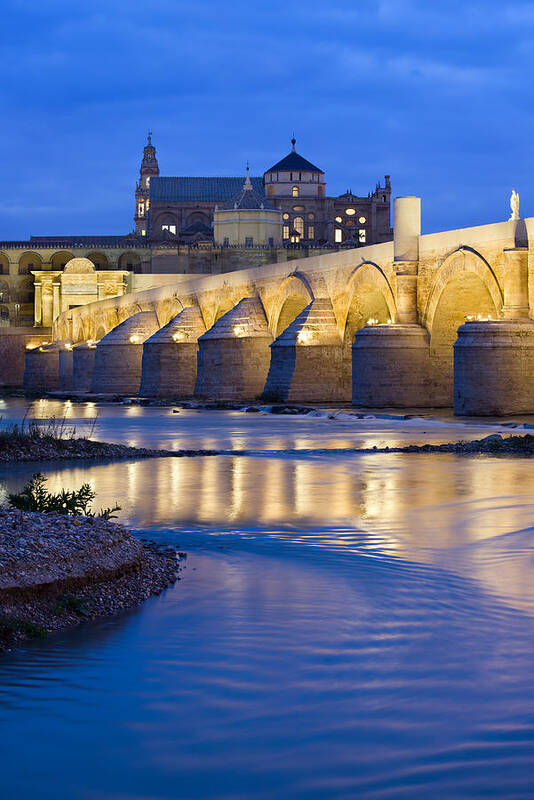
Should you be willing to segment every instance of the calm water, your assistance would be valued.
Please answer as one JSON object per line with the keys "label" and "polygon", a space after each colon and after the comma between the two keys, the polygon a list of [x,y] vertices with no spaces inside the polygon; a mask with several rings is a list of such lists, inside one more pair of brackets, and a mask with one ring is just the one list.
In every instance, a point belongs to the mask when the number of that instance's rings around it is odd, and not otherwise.
{"label": "calm water", "polygon": [[[125,523],[190,553],[182,581],[161,596],[126,614],[64,633],[0,658],[0,792],[6,798],[149,800],[173,798],[534,798],[534,529],[534,461],[448,455],[348,454],[342,448],[478,437],[496,428],[416,421],[285,418],[224,412],[171,412],[167,409],[109,406],[100,408],[95,437],[134,444],[252,450],[252,455],[158,460],[90,466],[45,466],[51,487],[74,487],[89,478],[103,506],[118,500]],[[79,427],[96,413],[95,407],[42,402],[33,406],[31,416],[67,413]],[[0,494],[22,485],[36,466],[25,465],[0,471]],[[0,409],[5,421],[22,415],[23,403],[11,400]]]}

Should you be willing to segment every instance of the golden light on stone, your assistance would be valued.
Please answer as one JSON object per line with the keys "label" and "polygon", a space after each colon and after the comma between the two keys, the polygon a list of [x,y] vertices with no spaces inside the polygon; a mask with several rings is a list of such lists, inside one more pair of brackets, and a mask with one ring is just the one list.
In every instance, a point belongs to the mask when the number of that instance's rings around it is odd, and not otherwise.
{"label": "golden light on stone", "polygon": [[140,343],[141,339],[139,336],[134,334],[135,335],[130,336],[129,340],[131,344],[136,344]]}
{"label": "golden light on stone", "polygon": [[172,337],[174,342],[178,343],[187,339],[187,334],[183,331],[178,331],[174,333]]}
{"label": "golden light on stone", "polygon": [[313,337],[313,333],[307,330],[303,330],[298,333],[297,340],[298,344],[302,344],[305,345],[310,343]]}
{"label": "golden light on stone", "polygon": [[234,336],[238,337],[242,337],[245,336],[246,330],[245,332],[245,327],[241,325],[235,325],[233,329]]}

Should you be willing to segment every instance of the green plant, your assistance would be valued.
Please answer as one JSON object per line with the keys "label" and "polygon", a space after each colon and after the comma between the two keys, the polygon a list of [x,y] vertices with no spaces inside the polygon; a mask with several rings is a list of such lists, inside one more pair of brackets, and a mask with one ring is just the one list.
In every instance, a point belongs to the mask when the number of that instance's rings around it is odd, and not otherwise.
{"label": "green plant", "polygon": [[[3,442],[24,443],[30,440],[35,442],[54,443],[59,447],[64,446],[66,442],[76,440],[76,427],[68,423],[66,416],[58,419],[54,416],[45,421],[41,421],[27,418],[27,412],[19,423],[14,423],[0,427],[0,444]],[[92,438],[99,417],[95,417],[88,421],[86,438]]]}
{"label": "green plant", "polygon": [[[91,517],[95,516],[90,506],[96,495],[89,483],[83,484],[79,490],[70,491],[63,489],[58,493],[50,493],[45,486],[47,478],[41,473],[36,473],[20,493],[12,493],[8,495],[9,504],[16,509],[24,511],[47,513],[56,513],[68,515],[81,515]],[[108,521],[116,516],[115,512],[120,511],[121,507],[117,505],[111,508],[101,509],[97,516]]]}

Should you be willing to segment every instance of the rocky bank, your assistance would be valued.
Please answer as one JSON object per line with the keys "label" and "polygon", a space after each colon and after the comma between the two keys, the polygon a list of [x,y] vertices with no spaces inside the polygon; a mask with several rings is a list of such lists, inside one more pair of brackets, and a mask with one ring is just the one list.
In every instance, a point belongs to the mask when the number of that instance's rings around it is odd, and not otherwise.
{"label": "rocky bank", "polygon": [[28,637],[44,636],[51,631],[76,625],[85,620],[107,616],[140,603],[151,595],[159,593],[178,579],[181,553],[136,539],[121,525],[97,518],[21,512],[0,507],[0,651]]}

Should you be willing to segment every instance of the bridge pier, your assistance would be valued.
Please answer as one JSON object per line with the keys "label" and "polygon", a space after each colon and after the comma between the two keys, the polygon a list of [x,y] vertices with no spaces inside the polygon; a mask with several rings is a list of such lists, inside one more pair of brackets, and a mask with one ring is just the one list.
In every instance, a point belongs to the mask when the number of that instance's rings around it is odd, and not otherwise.
{"label": "bridge pier", "polygon": [[468,320],[458,330],[458,337],[454,346],[454,414],[484,416],[534,412],[534,323],[529,317],[528,272],[528,249],[524,247],[504,248],[504,291],[503,320]]}
{"label": "bridge pier", "polygon": [[152,311],[138,312],[114,328],[97,343],[93,376],[91,387],[91,393],[133,395],[139,392],[141,378],[143,347],[144,342],[158,330],[159,326],[156,313]]}
{"label": "bridge pier", "polygon": [[348,392],[344,378],[343,349],[331,302],[327,297],[313,300],[271,345],[271,360],[264,393],[266,399],[277,399],[281,401],[302,402],[337,402],[350,401],[350,388]]}
{"label": "bridge pier", "polygon": [[176,397],[187,398],[194,394],[197,371],[198,338],[207,331],[199,308],[193,306],[184,309],[166,325],[145,341],[143,349],[141,386],[139,393],[144,396]]}
{"label": "bridge pier", "polygon": [[255,399],[262,393],[268,373],[270,358],[269,346],[272,340],[261,301],[255,297],[243,299],[232,309],[224,315],[204,334],[198,338],[198,366],[195,394],[198,398],[228,401],[246,401]]}
{"label": "bridge pier", "polygon": [[73,355],[73,369],[72,388],[73,392],[85,393],[89,393],[91,390],[96,354],[96,342],[90,341],[75,344],[72,351]]}
{"label": "bridge pier", "polygon": [[454,346],[454,412],[458,415],[484,416],[534,412],[534,323],[530,320],[500,320],[496,321],[469,321],[458,329],[458,338]]}
{"label": "bridge pier", "polygon": [[63,349],[59,349],[59,365],[58,363],[59,372],[58,387],[59,391],[69,391],[72,389],[73,375],[73,347],[71,343],[66,343]]}
{"label": "bridge pier", "polygon": [[382,408],[389,407],[396,408],[427,407],[432,405],[432,390],[430,378],[429,335],[424,327],[412,324],[382,324],[366,326],[357,331],[352,349],[352,404],[358,406]]}
{"label": "bridge pier", "polygon": [[47,392],[59,390],[60,376],[59,367],[60,352],[64,352],[66,341],[57,341],[51,344],[45,344],[27,350],[25,356],[25,367],[23,383],[24,390],[30,392]]}

